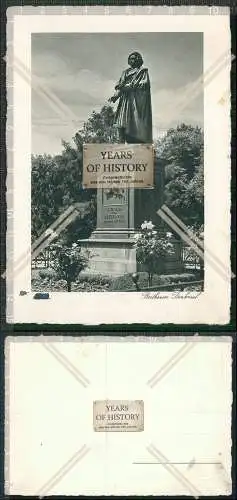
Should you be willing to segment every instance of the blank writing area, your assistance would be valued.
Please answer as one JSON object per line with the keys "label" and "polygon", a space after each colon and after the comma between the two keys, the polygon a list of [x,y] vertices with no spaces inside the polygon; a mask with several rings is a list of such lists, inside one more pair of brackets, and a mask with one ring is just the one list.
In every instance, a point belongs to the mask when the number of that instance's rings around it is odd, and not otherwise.
{"label": "blank writing area", "polygon": [[[8,338],[6,342],[6,455],[6,493],[29,495],[104,495],[108,494],[165,495],[225,495],[231,493],[231,339],[222,339],[193,337],[137,339],[94,340],[69,338],[42,338]],[[95,432],[93,428],[93,402],[97,400],[142,400],[144,404],[144,432]]]}

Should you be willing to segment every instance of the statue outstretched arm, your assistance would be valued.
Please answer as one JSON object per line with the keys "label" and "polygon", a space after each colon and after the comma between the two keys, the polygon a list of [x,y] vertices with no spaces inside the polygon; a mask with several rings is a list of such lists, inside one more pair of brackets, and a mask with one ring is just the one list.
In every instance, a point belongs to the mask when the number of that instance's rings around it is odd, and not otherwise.
{"label": "statue outstretched arm", "polygon": [[114,95],[110,98],[109,97],[109,102],[116,102],[119,98],[120,97],[122,92],[124,88],[125,76],[125,72],[124,70],[118,82],[115,86],[116,93],[115,91]]}

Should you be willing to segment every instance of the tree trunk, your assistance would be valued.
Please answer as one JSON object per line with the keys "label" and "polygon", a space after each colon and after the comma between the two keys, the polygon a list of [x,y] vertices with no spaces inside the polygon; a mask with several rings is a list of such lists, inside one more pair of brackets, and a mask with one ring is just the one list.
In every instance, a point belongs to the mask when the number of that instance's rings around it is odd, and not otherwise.
{"label": "tree trunk", "polygon": [[71,282],[67,282],[67,291],[70,292],[71,292],[72,287],[72,283]]}

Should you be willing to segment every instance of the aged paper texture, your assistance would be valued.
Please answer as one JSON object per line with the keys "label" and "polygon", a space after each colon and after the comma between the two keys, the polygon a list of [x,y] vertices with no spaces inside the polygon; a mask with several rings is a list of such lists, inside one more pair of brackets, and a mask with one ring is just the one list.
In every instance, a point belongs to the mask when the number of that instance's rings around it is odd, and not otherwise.
{"label": "aged paper texture", "polygon": [[[5,492],[11,495],[158,495],[187,496],[229,495],[232,489],[231,476],[231,339],[227,337],[201,337],[133,338],[121,339],[116,337],[94,338],[42,337],[9,337],[6,341],[5,351],[6,363],[6,397],[5,452],[6,477]],[[111,428],[104,432],[95,432],[93,418],[93,404],[96,400],[96,414],[104,414],[106,401],[113,408],[110,414],[143,414],[139,400],[144,402],[144,430],[140,432],[129,432]]]}

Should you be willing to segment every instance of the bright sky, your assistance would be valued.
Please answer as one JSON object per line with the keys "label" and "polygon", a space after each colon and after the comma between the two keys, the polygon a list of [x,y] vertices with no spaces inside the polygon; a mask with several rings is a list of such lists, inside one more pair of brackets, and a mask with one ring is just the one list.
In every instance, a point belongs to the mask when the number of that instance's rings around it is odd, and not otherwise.
{"label": "bright sky", "polygon": [[183,122],[193,125],[203,126],[203,93],[199,83],[199,91],[194,93],[192,89],[202,74],[203,48],[202,33],[114,33],[110,34],[52,33],[32,34],[32,74],[33,78],[32,93],[32,152],[36,154],[54,154],[62,151],[61,140],[70,141],[77,131],[89,117],[93,110],[99,111],[103,105],[113,93],[115,84],[122,72],[127,66],[127,58],[129,53],[136,50],[143,54],[144,66],[148,68],[151,82],[151,89],[154,139],[164,134],[167,129]]}

